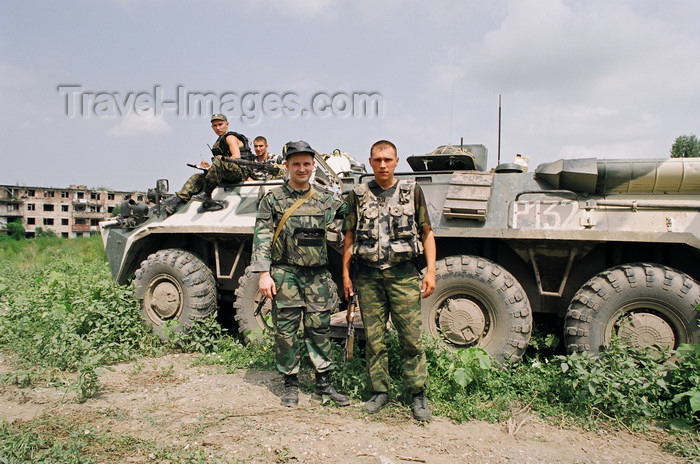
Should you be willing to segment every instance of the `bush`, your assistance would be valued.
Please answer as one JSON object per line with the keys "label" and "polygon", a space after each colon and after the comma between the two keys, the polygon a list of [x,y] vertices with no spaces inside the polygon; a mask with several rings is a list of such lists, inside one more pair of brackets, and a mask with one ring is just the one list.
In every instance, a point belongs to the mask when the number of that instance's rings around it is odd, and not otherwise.
{"label": "bush", "polygon": [[20,222],[11,222],[7,224],[8,236],[16,240],[21,240],[25,238],[25,230],[23,226]]}
{"label": "bush", "polygon": [[669,372],[667,380],[668,386],[668,393],[665,397],[663,410],[666,415],[671,418],[671,425],[675,428],[686,430],[692,427],[696,428],[700,427],[700,344],[690,345],[680,345],[677,352],[677,361],[669,366]]}
{"label": "bush", "polygon": [[134,359],[160,350],[158,340],[142,325],[137,303],[130,288],[118,286],[113,282],[103,253],[95,255],[94,245],[100,238],[66,240],[55,237],[45,237],[23,242],[23,247],[0,246],[0,257],[6,265],[0,267],[0,347],[14,353],[20,370],[40,371],[31,374],[9,375],[6,380],[18,379],[24,381],[38,378],[54,369],[79,372],[76,388],[82,397],[93,394],[97,389],[95,369],[106,364]]}

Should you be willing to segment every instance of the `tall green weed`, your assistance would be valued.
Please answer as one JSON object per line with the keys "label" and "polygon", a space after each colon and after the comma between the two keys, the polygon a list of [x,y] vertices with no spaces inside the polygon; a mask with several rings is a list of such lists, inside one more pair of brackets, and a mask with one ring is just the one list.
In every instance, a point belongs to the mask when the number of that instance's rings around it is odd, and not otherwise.
{"label": "tall green weed", "polygon": [[[78,372],[79,397],[83,399],[96,391],[95,368],[110,363],[129,360],[161,350],[155,337],[142,325],[137,303],[130,288],[114,285],[98,237],[68,240],[55,237],[43,237],[39,239],[22,241],[19,248],[5,241],[0,248],[0,348],[13,353],[20,370],[42,370],[47,373],[52,369]],[[29,379],[37,377],[37,373],[18,375],[11,373],[6,379]]]}

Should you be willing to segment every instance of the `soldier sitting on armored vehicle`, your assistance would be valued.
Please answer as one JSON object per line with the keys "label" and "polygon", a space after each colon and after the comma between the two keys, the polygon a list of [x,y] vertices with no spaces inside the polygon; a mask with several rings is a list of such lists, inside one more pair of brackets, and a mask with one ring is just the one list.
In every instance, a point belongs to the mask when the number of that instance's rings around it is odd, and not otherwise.
{"label": "soldier sitting on armored vehicle", "polygon": [[229,122],[224,114],[214,114],[211,118],[211,126],[218,138],[211,149],[212,153],[212,163],[202,162],[198,167],[206,172],[192,175],[177,193],[164,201],[165,208],[168,215],[172,214],[191,199],[197,201],[204,202],[203,208],[206,212],[223,208],[221,204],[212,200],[211,193],[221,181],[236,183],[241,182],[249,177],[248,169],[234,162],[226,161],[230,158],[251,160],[255,158],[250,149],[247,138],[241,134],[229,130]]}

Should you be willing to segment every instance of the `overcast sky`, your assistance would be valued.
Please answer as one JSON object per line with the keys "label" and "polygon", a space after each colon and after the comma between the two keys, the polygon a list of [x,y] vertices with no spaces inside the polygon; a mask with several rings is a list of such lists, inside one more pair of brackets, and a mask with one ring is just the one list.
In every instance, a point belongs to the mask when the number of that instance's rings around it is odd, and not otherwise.
{"label": "overcast sky", "polygon": [[489,168],[498,164],[498,100],[502,95],[501,162],[510,162],[517,152],[529,157],[532,169],[538,163],[570,157],[631,158],[666,157],[677,135],[700,134],[700,2],[693,0],[493,0],[467,1],[213,0],[207,2],[151,0],[0,0],[0,184],[64,187],[74,183],[120,190],[145,190],[161,177],[169,178],[174,191],[194,172],[185,164],[209,158],[208,146],[216,139],[209,125],[210,108],[199,108],[195,102],[222,105],[233,129],[251,138],[264,134],[275,154],[286,141],[304,139],[321,153],[339,149],[366,163],[371,143],[385,137],[397,143],[400,157],[426,153],[443,144],[465,142],[485,145],[489,151]]}

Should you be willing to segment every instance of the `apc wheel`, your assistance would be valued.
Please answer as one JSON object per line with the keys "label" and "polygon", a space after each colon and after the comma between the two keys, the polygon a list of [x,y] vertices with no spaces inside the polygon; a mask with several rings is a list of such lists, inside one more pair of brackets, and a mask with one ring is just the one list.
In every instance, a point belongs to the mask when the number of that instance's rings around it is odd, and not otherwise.
{"label": "apc wheel", "polygon": [[632,346],[643,348],[654,346],[675,348],[682,343],[697,343],[700,339],[700,331],[698,327],[698,312],[695,308],[700,302],[700,285],[688,275],[668,267],[643,263],[618,266],[607,270],[590,279],[575,295],[568,309],[565,324],[565,336],[568,352],[598,352],[611,341],[613,336],[618,336]]}
{"label": "apc wheel", "polygon": [[529,301],[524,290],[520,284],[511,274],[498,264],[482,258],[464,255],[445,258],[437,262],[436,273],[437,279],[434,293],[422,301],[423,327],[429,334],[441,337],[447,345],[455,348],[478,347],[483,349],[498,361],[517,360],[523,355],[530,339],[532,327],[532,315]]}
{"label": "apc wheel", "polygon": [[238,288],[235,290],[236,298],[233,304],[235,311],[235,319],[238,325],[238,330],[246,342],[257,342],[261,340],[264,332],[272,329],[271,312],[271,301],[267,300],[261,310],[257,318],[254,314],[257,307],[263,298],[258,289],[259,274],[252,271],[249,265],[245,270],[244,274],[240,277]]}
{"label": "apc wheel", "polygon": [[175,249],[165,249],[152,254],[144,261],[136,272],[134,282],[135,293],[139,300],[143,319],[163,339],[167,338],[163,331],[165,322],[176,321],[180,324],[174,328],[179,331],[185,330],[192,324],[193,320],[205,318],[217,310],[217,299],[216,282],[210,269],[197,257],[186,251]]}

